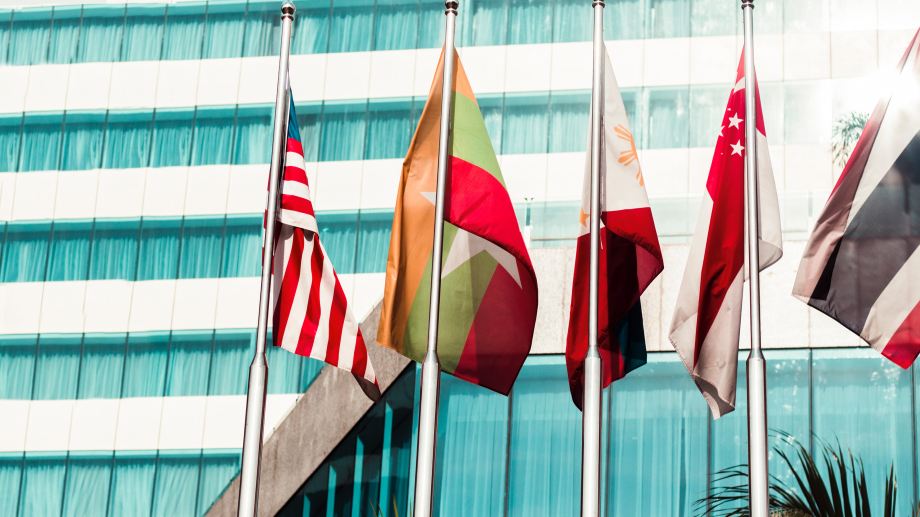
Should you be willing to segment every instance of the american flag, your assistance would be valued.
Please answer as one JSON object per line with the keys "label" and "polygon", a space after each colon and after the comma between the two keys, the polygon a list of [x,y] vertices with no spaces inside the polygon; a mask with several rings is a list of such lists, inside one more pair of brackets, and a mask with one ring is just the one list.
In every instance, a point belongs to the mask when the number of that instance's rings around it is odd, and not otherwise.
{"label": "american flag", "polygon": [[303,356],[320,360],[353,373],[367,393],[371,385],[370,394],[377,390],[377,381],[359,325],[349,308],[342,285],[320,241],[305,165],[304,154],[293,102],[290,103],[287,139],[273,262],[273,292],[274,298],[273,335],[274,345]]}

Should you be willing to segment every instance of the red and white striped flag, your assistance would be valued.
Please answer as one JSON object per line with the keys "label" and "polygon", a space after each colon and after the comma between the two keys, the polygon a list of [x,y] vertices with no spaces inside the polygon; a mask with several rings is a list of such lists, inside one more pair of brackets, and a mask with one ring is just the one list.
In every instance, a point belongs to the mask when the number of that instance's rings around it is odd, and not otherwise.
{"label": "red and white striped flag", "polygon": [[284,174],[281,186],[277,234],[273,258],[273,293],[274,297],[273,336],[274,345],[303,356],[321,360],[329,364],[351,372],[370,396],[378,391],[376,378],[360,328],[349,307],[340,281],[325,251],[321,245],[306,172],[304,154],[293,104],[290,104]]}
{"label": "red and white striped flag", "polygon": [[[670,331],[670,339],[716,418],[734,410],[738,352],[744,277],[744,184],[746,144],[745,137],[745,85],[742,53],[735,84],[731,92],[720,130],[703,198],[700,216],[693,239]],[[759,266],[761,270],[776,262],[782,255],[782,240],[777,197],[769,155],[758,88],[755,81],[760,209],[760,249]]]}

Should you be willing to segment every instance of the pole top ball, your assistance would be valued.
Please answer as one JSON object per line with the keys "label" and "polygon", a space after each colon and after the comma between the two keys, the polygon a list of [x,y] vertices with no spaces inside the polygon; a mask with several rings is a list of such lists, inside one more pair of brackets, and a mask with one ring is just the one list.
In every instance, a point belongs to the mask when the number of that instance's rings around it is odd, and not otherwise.
{"label": "pole top ball", "polygon": [[286,16],[293,16],[296,10],[295,6],[291,1],[287,1],[282,4],[281,10],[282,14]]}

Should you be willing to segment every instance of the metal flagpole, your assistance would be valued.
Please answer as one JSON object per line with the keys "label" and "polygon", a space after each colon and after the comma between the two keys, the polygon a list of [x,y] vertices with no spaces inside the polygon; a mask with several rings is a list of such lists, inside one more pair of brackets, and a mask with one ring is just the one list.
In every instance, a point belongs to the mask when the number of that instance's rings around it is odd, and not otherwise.
{"label": "metal flagpole", "polygon": [[598,287],[600,208],[600,180],[602,132],[602,112],[604,61],[603,16],[605,0],[593,0],[594,20],[593,49],[593,75],[591,109],[591,152],[590,263],[588,337],[588,347],[584,367],[582,470],[582,517],[595,517],[599,516],[600,500],[601,379],[601,358],[598,351]]}
{"label": "metal flagpole", "polygon": [[295,6],[289,0],[281,7],[281,42],[276,99],[274,115],[273,140],[263,250],[258,322],[255,353],[250,367],[243,444],[238,516],[253,517],[257,514],[259,476],[268,370],[266,358],[266,344],[269,304],[271,295],[270,286],[273,250],[275,235],[279,181],[283,164],[289,106],[288,91],[288,61]]}
{"label": "metal flagpole", "polygon": [[753,0],[742,0],[744,35],[745,116],[745,138],[747,148],[745,158],[745,215],[746,237],[745,262],[749,276],[749,290],[751,349],[747,364],[749,471],[749,492],[751,517],[768,517],[768,478],[766,391],[766,364],[761,345],[759,261],[759,233],[760,223],[757,152],[756,80],[754,62],[753,23]]}
{"label": "metal flagpole", "polygon": [[459,2],[448,0],[445,4],[445,27],[443,80],[441,94],[439,147],[434,225],[434,233],[427,344],[427,352],[422,365],[420,405],[414,502],[414,517],[427,517],[431,516],[436,444],[437,420],[440,379],[440,370],[437,348],[443,245],[443,223],[452,109],[455,56],[455,24]]}

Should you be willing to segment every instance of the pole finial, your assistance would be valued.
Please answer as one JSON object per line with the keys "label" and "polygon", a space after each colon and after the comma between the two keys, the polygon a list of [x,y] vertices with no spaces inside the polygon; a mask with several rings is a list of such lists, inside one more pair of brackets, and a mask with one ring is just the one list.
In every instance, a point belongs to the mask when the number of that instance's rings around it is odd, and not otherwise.
{"label": "pole finial", "polygon": [[593,0],[592,8],[593,7],[598,7],[596,6],[605,7],[605,0]]}
{"label": "pole finial", "polygon": [[282,17],[293,17],[296,10],[295,5],[290,1],[285,1],[281,7]]}
{"label": "pole finial", "polygon": [[459,0],[445,0],[445,14],[452,14],[457,15],[459,7]]}
{"label": "pole finial", "polygon": [[753,9],[754,7],[754,0],[741,0],[741,5],[742,9],[749,8]]}

